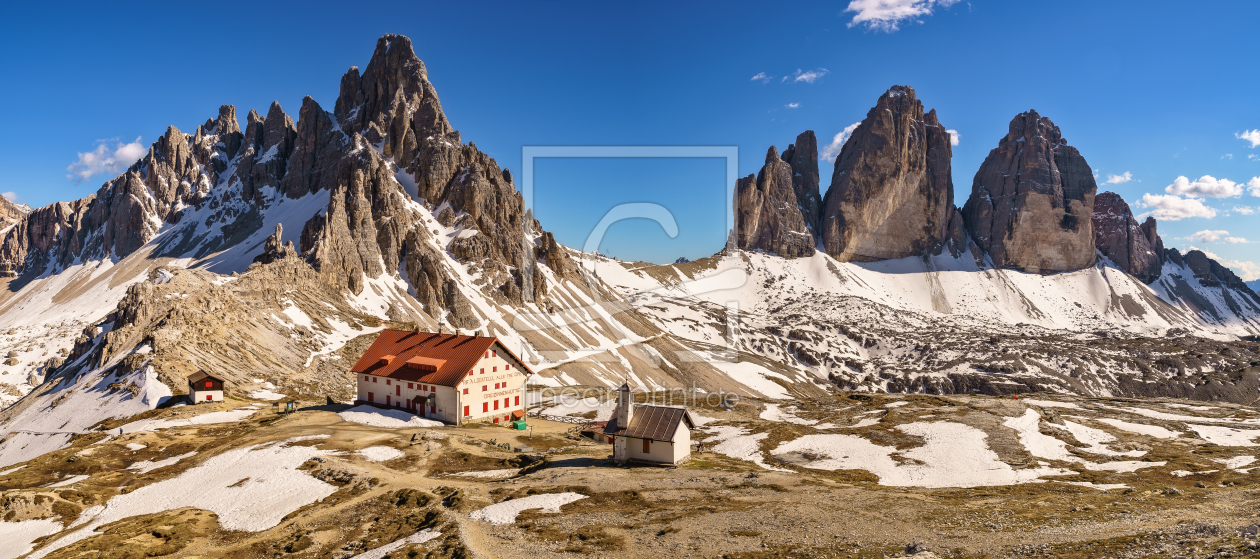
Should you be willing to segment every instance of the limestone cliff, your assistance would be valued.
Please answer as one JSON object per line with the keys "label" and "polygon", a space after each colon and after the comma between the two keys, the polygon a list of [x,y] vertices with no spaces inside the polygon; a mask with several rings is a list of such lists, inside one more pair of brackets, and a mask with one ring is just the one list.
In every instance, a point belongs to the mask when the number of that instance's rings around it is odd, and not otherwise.
{"label": "limestone cliff", "polygon": [[1092,265],[1095,260],[1095,241],[1092,218],[1097,187],[1091,169],[1077,149],[1067,144],[1058,127],[1034,110],[1019,114],[1010,123],[1008,133],[989,154],[975,175],[971,194],[963,209],[964,218],[975,242],[988,252],[995,266],[1037,273],[1050,273],[1078,270]]}
{"label": "limestone cliff", "polygon": [[819,227],[823,249],[840,261],[868,261],[934,254],[940,250],[949,236],[949,223],[954,211],[950,162],[952,155],[949,134],[939,123],[934,110],[926,114],[913,89],[905,86],[894,86],[884,93],[844,145],[836,161],[831,184],[824,198]]}
{"label": "limestone cliff", "polygon": [[1148,284],[1159,278],[1164,260],[1164,249],[1162,240],[1156,232],[1156,221],[1150,216],[1141,225],[1136,221],[1127,203],[1117,193],[1105,192],[1096,196],[1092,217],[1096,246],[1099,252],[1122,269]]}
{"label": "limestone cliff", "polygon": [[814,237],[802,213],[793,180],[794,174],[792,165],[781,158],[774,147],[770,147],[767,153],[764,166],[756,176],[751,175],[737,180],[735,197],[736,243],[739,248],[750,250],[762,250],[787,257],[800,257],[812,255],[815,250]]}

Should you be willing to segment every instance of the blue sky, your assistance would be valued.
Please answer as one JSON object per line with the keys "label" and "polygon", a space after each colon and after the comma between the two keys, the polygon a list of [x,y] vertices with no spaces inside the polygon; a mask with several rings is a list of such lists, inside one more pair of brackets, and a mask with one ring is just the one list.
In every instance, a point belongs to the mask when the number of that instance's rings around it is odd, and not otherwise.
{"label": "blue sky", "polygon": [[[1260,276],[1260,219],[1260,177],[1260,131],[1260,80],[1255,49],[1260,6],[1253,2],[1025,2],[917,0],[861,0],[811,4],[726,3],[722,4],[543,2],[465,4],[414,2],[350,9],[344,3],[151,5],[50,8],[27,3],[11,7],[0,27],[0,56],[8,76],[0,94],[0,190],[34,206],[89,195],[172,124],[190,132],[225,103],[237,104],[239,117],[276,99],[294,116],[305,94],[331,109],[342,73],[351,65],[365,66],[378,36],[393,32],[411,36],[454,126],[504,166],[518,171],[522,145],[737,145],[741,175],[757,172],[770,145],[783,149],[801,130],[814,129],[823,145],[861,118],[889,85],[908,84],[959,138],[952,161],[958,205],[967,198],[975,171],[1017,113],[1032,108],[1055,121],[1105,182],[1112,174],[1128,180],[1099,186],[1122,194],[1138,212],[1156,212],[1166,245],[1197,246],[1216,254],[1249,280]],[[672,240],[654,222],[622,222],[611,229],[603,251],[625,258],[661,261],[710,255],[725,241],[723,168],[718,160],[553,160],[537,166],[537,216],[564,243],[578,247],[606,209],[623,202],[658,201],[675,213],[681,232]],[[82,152],[102,155],[95,164],[83,164]],[[824,190],[832,170],[823,164]]]}

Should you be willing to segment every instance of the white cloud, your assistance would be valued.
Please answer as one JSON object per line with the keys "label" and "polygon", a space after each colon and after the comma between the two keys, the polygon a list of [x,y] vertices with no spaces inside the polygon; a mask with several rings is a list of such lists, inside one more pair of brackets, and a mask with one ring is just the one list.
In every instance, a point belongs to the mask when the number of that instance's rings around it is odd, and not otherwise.
{"label": "white cloud", "polygon": [[1256,130],[1244,131],[1245,132],[1235,134],[1236,138],[1244,140],[1250,143],[1252,148],[1260,146],[1260,129],[1254,129]]}
{"label": "white cloud", "polygon": [[1221,257],[1209,250],[1199,248],[1193,245],[1190,245],[1186,252],[1197,250],[1204,253],[1207,256],[1215,260],[1221,260]]}
{"label": "white cloud", "polygon": [[762,83],[766,83],[772,79],[772,77],[767,75],[765,72],[760,72],[753,76],[750,81],[761,81]]}
{"label": "white cloud", "polygon": [[835,135],[832,142],[824,147],[821,156],[825,161],[834,162],[840,152],[843,145],[852,134],[855,129],[860,125],[859,121],[846,127],[839,133]]}
{"label": "white cloud", "polygon": [[960,141],[960,134],[956,130],[950,129],[945,130],[950,136],[950,142],[951,146],[955,146],[959,145]]}
{"label": "white cloud", "polygon": [[1109,174],[1105,184],[1120,184],[1129,182],[1133,179],[1131,173],[1127,171],[1121,175]]}
{"label": "white cloud", "polygon": [[1248,261],[1228,260],[1220,260],[1221,264],[1233,269],[1239,276],[1244,281],[1248,282],[1260,279],[1260,266],[1253,262]]}
{"label": "white cloud", "polygon": [[1232,211],[1241,215],[1252,215],[1256,212],[1255,208],[1247,206],[1235,206]]}
{"label": "white cloud", "polygon": [[796,109],[794,108],[799,108],[800,104],[799,102],[794,102],[796,103],[790,103],[784,106],[787,108]]}
{"label": "white cloud", "polygon": [[1231,237],[1226,238],[1222,240],[1223,243],[1228,244],[1243,244],[1250,243],[1245,238],[1237,237]]}
{"label": "white cloud", "polygon": [[823,76],[830,73],[826,68],[819,68],[815,70],[805,71],[804,72],[799,68],[791,75],[785,76],[780,80],[783,82],[790,80],[794,83],[802,82],[803,81],[809,84],[812,84]]}
{"label": "white cloud", "polygon": [[1152,209],[1152,211],[1143,213],[1139,217],[1154,216],[1157,220],[1166,221],[1175,221],[1192,217],[1213,218],[1218,214],[1216,209],[1203,205],[1202,201],[1191,198],[1184,198],[1174,195],[1155,195],[1147,193],[1143,195],[1142,200],[1139,204],[1143,207]]}
{"label": "white cloud", "polygon": [[1220,158],[1223,159],[1231,159],[1232,161],[1233,154],[1229,153],[1227,153]]}
{"label": "white cloud", "polygon": [[1251,160],[1260,160],[1260,155],[1254,154],[1248,154],[1248,159]]}
{"label": "white cloud", "polygon": [[1173,184],[1166,187],[1165,191],[1169,194],[1182,195],[1193,198],[1211,197],[1219,198],[1240,196],[1243,192],[1242,187],[1236,183],[1227,179],[1217,179],[1209,175],[1205,175],[1192,182],[1186,176],[1180,176],[1175,179]]}
{"label": "white cloud", "polygon": [[1250,195],[1254,197],[1260,197],[1260,177],[1254,177],[1248,181],[1247,185]]}
{"label": "white cloud", "polygon": [[1228,236],[1228,231],[1222,230],[1205,230],[1194,233],[1186,239],[1202,243],[1211,242],[1215,242],[1224,236]]}
{"label": "white cloud", "polygon": [[0,195],[11,202],[17,204],[21,204],[21,198],[14,192],[11,191],[7,192],[0,193]]}
{"label": "white cloud", "polygon": [[844,12],[851,12],[855,13],[852,21],[848,23],[848,27],[864,25],[869,29],[877,32],[881,31],[890,33],[898,30],[901,23],[906,22],[919,22],[921,16],[931,15],[934,7],[949,7],[960,0],[852,0]]}
{"label": "white cloud", "polygon": [[[67,178],[79,182],[85,181],[92,176],[102,172],[116,174],[129,166],[147,153],[147,149],[141,144],[141,138],[137,137],[134,142],[124,144],[116,138],[107,140],[98,140],[96,148],[90,152],[78,153],[78,160],[74,163],[67,167]],[[109,149],[108,142],[116,142],[114,149]]]}

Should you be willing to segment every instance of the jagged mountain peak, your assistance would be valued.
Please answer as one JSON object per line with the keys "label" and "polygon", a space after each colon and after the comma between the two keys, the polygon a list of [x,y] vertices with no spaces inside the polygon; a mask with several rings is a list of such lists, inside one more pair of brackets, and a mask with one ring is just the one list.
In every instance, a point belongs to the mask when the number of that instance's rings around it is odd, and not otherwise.
{"label": "jagged mountain peak", "polygon": [[[1038,273],[1053,273],[1083,269],[1095,263],[1095,243],[1092,218],[1097,187],[1091,168],[1077,149],[1067,144],[1059,128],[1049,119],[1032,110],[1014,116],[1007,133],[990,152],[975,175],[971,194],[962,211],[973,240],[988,252],[996,266]],[[1026,220],[1023,215],[1036,215]]]}
{"label": "jagged mountain peak", "polygon": [[1104,192],[1096,195],[1092,218],[1097,250],[1123,270],[1149,284],[1159,278],[1164,260],[1164,249],[1162,240],[1157,233],[1155,219],[1149,216],[1141,225],[1137,222],[1129,206],[1120,195],[1113,192]]}
{"label": "jagged mountain peak", "polygon": [[949,135],[936,121],[926,123],[922,104],[911,87],[894,85],[884,93],[845,143],[836,159],[831,184],[824,198],[819,227],[822,249],[840,261],[871,261],[934,254],[944,245],[953,211],[953,187],[950,175],[952,153]]}

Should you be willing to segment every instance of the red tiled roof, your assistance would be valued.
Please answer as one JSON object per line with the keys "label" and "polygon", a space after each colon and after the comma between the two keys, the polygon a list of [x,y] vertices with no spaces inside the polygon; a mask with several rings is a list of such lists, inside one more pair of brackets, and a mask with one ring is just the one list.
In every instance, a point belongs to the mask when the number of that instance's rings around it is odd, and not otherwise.
{"label": "red tiled roof", "polygon": [[[354,373],[394,378],[402,380],[454,387],[462,380],[482,356],[497,342],[497,338],[399,330],[383,330],[377,339],[350,369]],[[520,366],[524,375],[532,374],[523,361],[499,344]]]}

